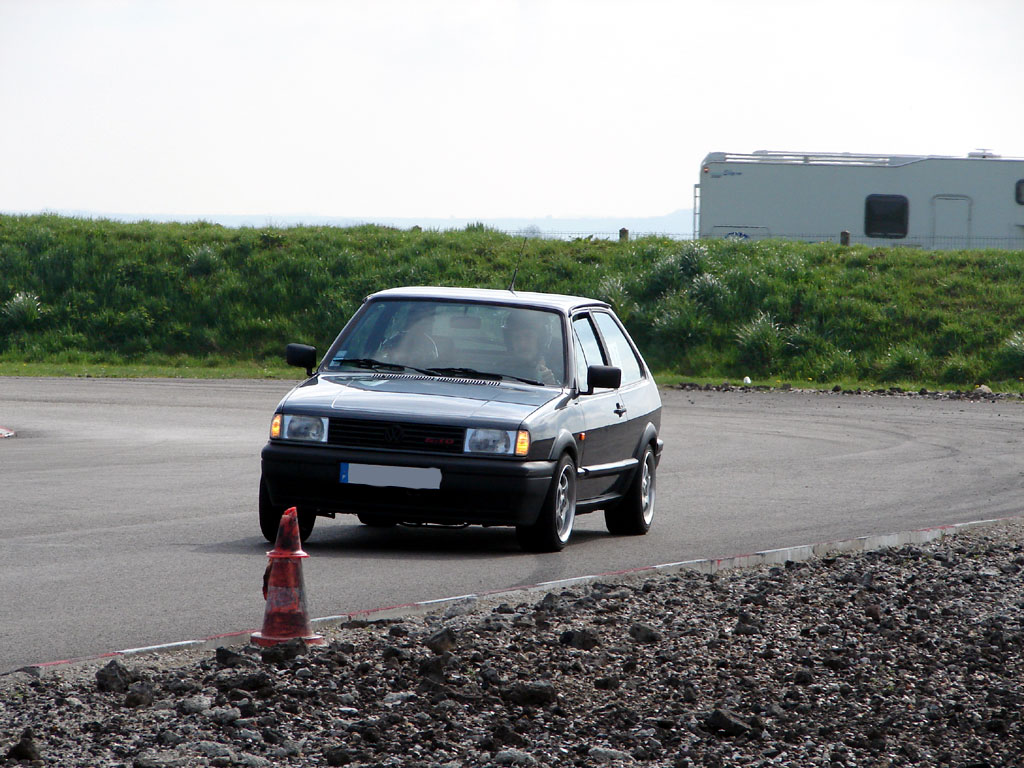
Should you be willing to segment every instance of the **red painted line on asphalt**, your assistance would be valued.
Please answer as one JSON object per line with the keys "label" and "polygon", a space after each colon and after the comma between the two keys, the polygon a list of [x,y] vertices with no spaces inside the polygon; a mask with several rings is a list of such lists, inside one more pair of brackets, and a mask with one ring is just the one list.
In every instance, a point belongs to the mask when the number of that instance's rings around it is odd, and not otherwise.
{"label": "red painted line on asphalt", "polygon": [[201,642],[205,642],[225,638],[238,637],[250,634],[257,630],[244,630],[240,631],[236,631],[213,635],[203,639]]}
{"label": "red painted line on asphalt", "polygon": [[103,653],[92,656],[80,657],[56,661],[52,661],[29,665],[28,666],[34,668],[44,668],[54,666],[78,663],[82,662],[114,657],[123,655],[121,651]]}

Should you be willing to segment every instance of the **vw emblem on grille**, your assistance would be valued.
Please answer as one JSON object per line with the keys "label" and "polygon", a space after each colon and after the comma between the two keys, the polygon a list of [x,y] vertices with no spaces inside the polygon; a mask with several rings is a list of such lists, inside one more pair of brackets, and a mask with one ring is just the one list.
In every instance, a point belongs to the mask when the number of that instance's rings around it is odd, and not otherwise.
{"label": "vw emblem on grille", "polygon": [[385,427],[384,434],[385,441],[390,444],[396,444],[401,443],[404,437],[404,432],[402,426],[398,424],[390,424]]}

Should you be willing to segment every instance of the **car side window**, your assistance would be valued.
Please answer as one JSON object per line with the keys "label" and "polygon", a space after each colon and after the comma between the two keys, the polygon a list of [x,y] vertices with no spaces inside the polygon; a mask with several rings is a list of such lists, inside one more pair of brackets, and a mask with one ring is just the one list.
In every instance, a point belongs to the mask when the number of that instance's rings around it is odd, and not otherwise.
{"label": "car side window", "polygon": [[607,348],[610,359],[610,364],[620,368],[622,373],[621,382],[623,386],[639,381],[643,378],[643,371],[631,344],[622,330],[610,314],[602,312],[595,312],[594,318]]}
{"label": "car side window", "polygon": [[595,331],[587,315],[575,317],[572,322],[574,333],[574,344],[576,348],[576,373],[577,385],[580,391],[587,391],[589,387],[587,372],[588,364],[601,365],[605,363]]}

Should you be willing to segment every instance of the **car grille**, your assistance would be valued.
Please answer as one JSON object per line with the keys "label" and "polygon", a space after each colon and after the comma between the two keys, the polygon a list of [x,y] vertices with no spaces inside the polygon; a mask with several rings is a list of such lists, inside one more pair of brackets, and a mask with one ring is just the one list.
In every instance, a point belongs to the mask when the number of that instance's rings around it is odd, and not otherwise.
{"label": "car grille", "polygon": [[458,427],[350,419],[330,418],[327,443],[334,445],[357,448],[423,451],[445,453],[462,453],[466,429]]}

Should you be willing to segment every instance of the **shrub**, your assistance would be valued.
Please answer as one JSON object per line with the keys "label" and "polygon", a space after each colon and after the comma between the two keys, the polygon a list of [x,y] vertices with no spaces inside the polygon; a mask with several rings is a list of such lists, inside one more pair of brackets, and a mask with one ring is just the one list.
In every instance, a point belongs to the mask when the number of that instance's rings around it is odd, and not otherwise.
{"label": "shrub", "polygon": [[980,359],[976,356],[970,356],[957,352],[948,355],[942,362],[942,367],[939,377],[939,381],[944,384],[961,385],[975,384],[984,378],[983,370],[984,366]]}
{"label": "shrub", "polygon": [[626,323],[626,317],[629,313],[629,308],[632,302],[624,281],[620,276],[614,275],[602,279],[597,288],[595,298],[605,301],[615,307],[620,318]]}
{"label": "shrub", "polygon": [[647,269],[639,271],[635,276],[638,284],[637,295],[642,298],[653,299],[663,296],[667,293],[678,290],[684,284],[684,277],[680,270],[679,265],[675,257],[670,255],[660,257]]}
{"label": "shrub", "polygon": [[719,278],[709,273],[701,273],[694,278],[688,290],[689,296],[712,316],[721,316],[728,305],[730,297],[730,291]]}
{"label": "shrub", "polygon": [[891,382],[899,380],[912,379],[920,379],[925,371],[925,353],[917,346],[905,343],[891,346],[880,361],[878,367],[878,376],[881,381]]}
{"label": "shrub", "polygon": [[939,357],[947,355],[975,345],[979,342],[978,335],[966,324],[958,319],[954,319],[950,321],[941,322],[932,347],[932,353]]}
{"label": "shrub", "polygon": [[1024,376],[1024,331],[1015,331],[1005,338],[998,351],[996,365],[998,374],[1014,377]]}
{"label": "shrub", "polygon": [[42,317],[42,308],[39,298],[32,294],[24,292],[18,292],[3,305],[2,312],[6,326],[12,330],[27,330]]}
{"label": "shrub", "polygon": [[667,293],[680,289],[688,280],[680,267],[679,255],[673,248],[673,244],[657,238],[644,238],[629,249],[630,273],[632,292],[639,299],[655,299]]}
{"label": "shrub", "polygon": [[721,274],[720,278],[735,298],[735,306],[745,308],[747,312],[751,308],[762,308],[766,299],[772,294],[768,287],[765,273],[759,266],[741,263],[732,265],[728,270]]}
{"label": "shrub", "polygon": [[810,378],[819,383],[831,382],[857,377],[859,373],[856,356],[849,350],[843,350],[827,344],[826,347],[809,358],[810,364],[805,366],[800,377]]}
{"label": "shrub", "polygon": [[835,344],[830,341],[831,330],[827,323],[823,323],[817,319],[812,319],[811,321],[794,325],[787,336],[787,344],[788,352],[792,355],[805,355],[830,354],[837,349]]}
{"label": "shrub", "polygon": [[767,373],[778,360],[785,345],[785,331],[775,320],[771,314],[760,311],[754,318],[736,329],[735,336],[739,350],[739,361],[753,368],[754,372]]}
{"label": "shrub", "polygon": [[187,254],[186,273],[193,278],[209,276],[217,270],[220,260],[217,252],[210,244],[203,244],[192,248]]}
{"label": "shrub", "polygon": [[686,278],[691,280],[702,273],[707,269],[709,258],[709,250],[707,244],[697,241],[688,241],[682,245],[676,254],[680,272]]}
{"label": "shrub", "polygon": [[658,361],[668,363],[672,357],[684,352],[705,336],[708,324],[705,314],[684,294],[675,294],[659,303],[651,319],[651,355]]}

